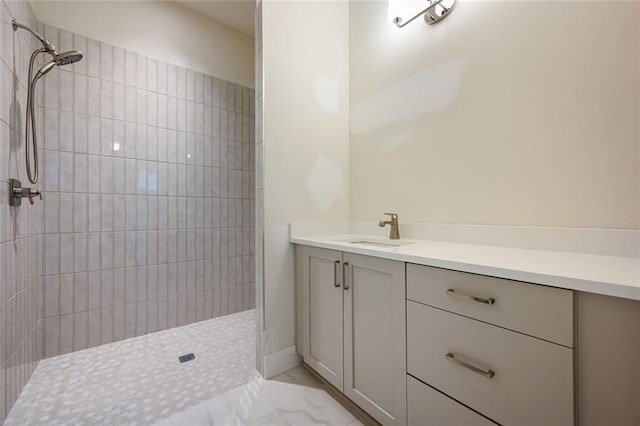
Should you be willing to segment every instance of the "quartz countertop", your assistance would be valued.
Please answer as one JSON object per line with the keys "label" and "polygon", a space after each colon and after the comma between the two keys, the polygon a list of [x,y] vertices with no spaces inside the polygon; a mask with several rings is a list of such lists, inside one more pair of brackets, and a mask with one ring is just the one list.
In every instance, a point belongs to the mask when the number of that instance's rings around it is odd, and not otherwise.
{"label": "quartz countertop", "polygon": [[305,245],[429,266],[437,267],[562,288],[630,299],[640,300],[640,259],[636,258],[505,247],[437,241],[400,239],[399,242],[404,245],[387,247],[362,244],[353,244],[352,241],[367,241],[393,243],[397,241],[359,234],[338,234],[314,236],[290,236],[290,243]]}

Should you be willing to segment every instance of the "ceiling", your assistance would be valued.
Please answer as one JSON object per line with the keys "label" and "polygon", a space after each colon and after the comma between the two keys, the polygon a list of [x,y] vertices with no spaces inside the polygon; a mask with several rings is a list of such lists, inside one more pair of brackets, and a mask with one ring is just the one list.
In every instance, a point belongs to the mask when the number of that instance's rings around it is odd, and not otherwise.
{"label": "ceiling", "polygon": [[252,37],[254,36],[254,22],[255,0],[224,0],[202,1],[188,1],[178,0],[177,2],[183,6],[191,10],[215,20],[223,23],[228,26],[238,30]]}

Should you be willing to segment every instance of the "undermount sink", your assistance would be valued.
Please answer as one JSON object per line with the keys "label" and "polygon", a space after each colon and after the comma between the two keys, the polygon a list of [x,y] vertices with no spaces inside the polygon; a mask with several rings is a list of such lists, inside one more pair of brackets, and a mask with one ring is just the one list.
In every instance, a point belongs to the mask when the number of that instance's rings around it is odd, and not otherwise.
{"label": "undermount sink", "polygon": [[381,247],[398,247],[411,244],[414,244],[414,242],[398,241],[386,240],[364,239],[357,239],[353,240],[342,241],[350,244],[367,245]]}

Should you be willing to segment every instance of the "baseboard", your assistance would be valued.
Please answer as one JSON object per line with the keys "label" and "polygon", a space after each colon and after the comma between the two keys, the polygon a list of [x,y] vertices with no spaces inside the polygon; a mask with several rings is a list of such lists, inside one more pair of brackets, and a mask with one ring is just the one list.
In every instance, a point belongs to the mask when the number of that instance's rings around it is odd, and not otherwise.
{"label": "baseboard", "polygon": [[292,346],[264,357],[264,377],[268,379],[286,371],[297,366],[301,363],[301,359],[295,350],[295,346]]}

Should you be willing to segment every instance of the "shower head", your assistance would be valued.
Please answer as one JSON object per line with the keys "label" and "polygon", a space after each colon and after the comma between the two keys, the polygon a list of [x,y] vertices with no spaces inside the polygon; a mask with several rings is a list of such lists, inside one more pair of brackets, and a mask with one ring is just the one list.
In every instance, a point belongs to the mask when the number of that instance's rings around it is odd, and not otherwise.
{"label": "shower head", "polygon": [[49,72],[56,66],[56,60],[52,60],[48,62],[38,70],[33,78],[32,83],[32,85],[35,85],[35,82],[43,76]]}
{"label": "shower head", "polygon": [[80,51],[74,50],[70,51],[64,52],[57,54],[55,54],[54,57],[55,64],[61,66],[69,65],[79,61],[83,58],[83,54]]}
{"label": "shower head", "polygon": [[[25,30],[32,34],[35,38],[39,40],[44,47],[38,51],[41,52],[47,52],[53,57],[54,64],[62,66],[72,64],[79,61],[83,58],[83,54],[79,51],[74,50],[60,53],[57,52],[55,46],[53,45],[40,34],[27,26],[19,23],[12,17],[12,22],[13,30],[16,31],[20,28]],[[49,65],[47,64],[39,71],[43,71]],[[51,69],[47,68],[43,75]]]}
{"label": "shower head", "polygon": [[[29,27],[19,23],[12,17],[12,27],[14,32],[21,28],[32,34],[44,46],[33,51],[30,58],[28,70],[28,76],[29,82],[27,92],[26,123],[25,147],[27,176],[30,182],[34,184],[38,182],[38,151],[36,125],[36,120],[34,116],[34,94],[37,81],[57,66],[65,66],[80,61],[83,57],[82,52],[74,50],[60,53],[58,53],[53,45],[41,35]],[[45,52],[51,55],[53,59],[46,63],[33,75],[32,73],[34,64],[38,55]],[[31,130],[31,143],[29,143],[29,130]],[[33,161],[30,158],[32,151]]]}

